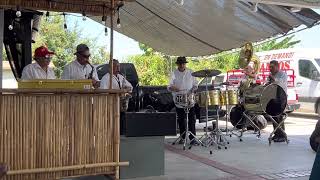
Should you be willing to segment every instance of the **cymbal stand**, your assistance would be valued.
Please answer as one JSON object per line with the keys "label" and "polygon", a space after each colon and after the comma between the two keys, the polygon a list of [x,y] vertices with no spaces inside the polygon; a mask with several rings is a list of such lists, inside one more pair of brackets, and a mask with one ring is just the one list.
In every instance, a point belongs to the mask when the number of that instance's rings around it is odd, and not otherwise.
{"label": "cymbal stand", "polygon": [[[229,115],[230,111],[229,108],[229,104],[230,103],[226,102],[226,128],[225,130],[226,136],[231,136],[232,132],[232,129],[231,132],[230,130],[231,134],[229,134],[228,123],[230,120],[230,115],[229,117],[230,113]],[[226,100],[229,100],[228,88],[228,84],[226,87]]]}
{"label": "cymbal stand", "polygon": [[208,133],[208,106],[210,98],[209,100],[208,95],[208,78],[206,75],[205,79],[206,83],[206,89],[205,93],[206,101],[206,122],[205,133],[204,135],[200,137],[200,139],[203,143],[206,146],[204,147],[208,147],[210,145],[214,144],[218,146],[218,145],[214,138],[209,134]]}
{"label": "cymbal stand", "polygon": [[[229,144],[229,142],[221,130],[220,131],[219,124],[219,105],[217,108],[217,112],[216,127],[215,129],[210,135],[215,139],[218,146],[218,149],[221,149],[221,146],[225,148],[226,150],[227,148],[227,144]],[[210,150],[210,154],[212,154],[212,150]]]}

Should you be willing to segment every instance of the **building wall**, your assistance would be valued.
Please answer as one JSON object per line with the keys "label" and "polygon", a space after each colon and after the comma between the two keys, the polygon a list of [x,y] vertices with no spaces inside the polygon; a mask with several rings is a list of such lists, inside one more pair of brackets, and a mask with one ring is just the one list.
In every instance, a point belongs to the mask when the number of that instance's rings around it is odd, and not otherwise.
{"label": "building wall", "polygon": [[3,67],[2,73],[1,72],[0,78],[1,76],[2,75],[2,88],[17,88],[17,82],[13,74],[9,65],[8,61],[3,61],[2,65]]}

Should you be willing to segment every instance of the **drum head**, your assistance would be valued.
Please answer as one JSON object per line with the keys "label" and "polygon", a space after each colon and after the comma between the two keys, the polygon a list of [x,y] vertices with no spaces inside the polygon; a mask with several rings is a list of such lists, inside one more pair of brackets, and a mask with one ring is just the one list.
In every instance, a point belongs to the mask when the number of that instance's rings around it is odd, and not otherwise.
{"label": "drum head", "polygon": [[267,86],[266,86],[262,94],[263,98],[262,99],[264,108],[266,113],[272,116],[277,116],[282,114],[285,110],[287,103],[287,96],[285,92],[282,87],[276,84],[271,84]]}

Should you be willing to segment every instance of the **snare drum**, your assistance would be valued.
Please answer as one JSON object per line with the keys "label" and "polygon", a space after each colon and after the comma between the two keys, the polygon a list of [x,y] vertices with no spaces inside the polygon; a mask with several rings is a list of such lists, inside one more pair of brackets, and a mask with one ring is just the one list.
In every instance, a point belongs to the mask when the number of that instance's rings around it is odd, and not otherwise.
{"label": "snare drum", "polygon": [[195,103],[195,95],[193,94],[176,94],[175,100],[175,104],[179,106],[186,107],[193,107]]}

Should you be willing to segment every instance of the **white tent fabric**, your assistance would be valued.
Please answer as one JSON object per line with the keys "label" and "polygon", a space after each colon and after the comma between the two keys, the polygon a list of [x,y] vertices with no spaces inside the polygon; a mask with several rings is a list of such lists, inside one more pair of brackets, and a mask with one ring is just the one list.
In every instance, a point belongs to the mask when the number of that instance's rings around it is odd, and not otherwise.
{"label": "white tent fabric", "polygon": [[251,2],[256,2],[264,4],[271,4],[276,5],[289,6],[293,7],[308,8],[320,8],[320,0],[247,0]]}
{"label": "white tent fabric", "polygon": [[[179,5],[176,0],[138,0],[135,2],[126,3],[124,7],[120,9],[121,28],[115,30],[142,43],[144,43],[158,51],[170,55],[195,56],[208,55],[235,48],[242,46],[247,41],[255,42],[280,34],[286,33],[293,28],[303,24],[311,26],[320,19],[318,15],[311,10],[306,9],[304,14],[294,13],[287,9],[281,6],[259,4],[257,13],[252,10],[254,4],[236,0],[184,0],[184,5]],[[101,22],[101,17],[93,17],[94,20]]]}

